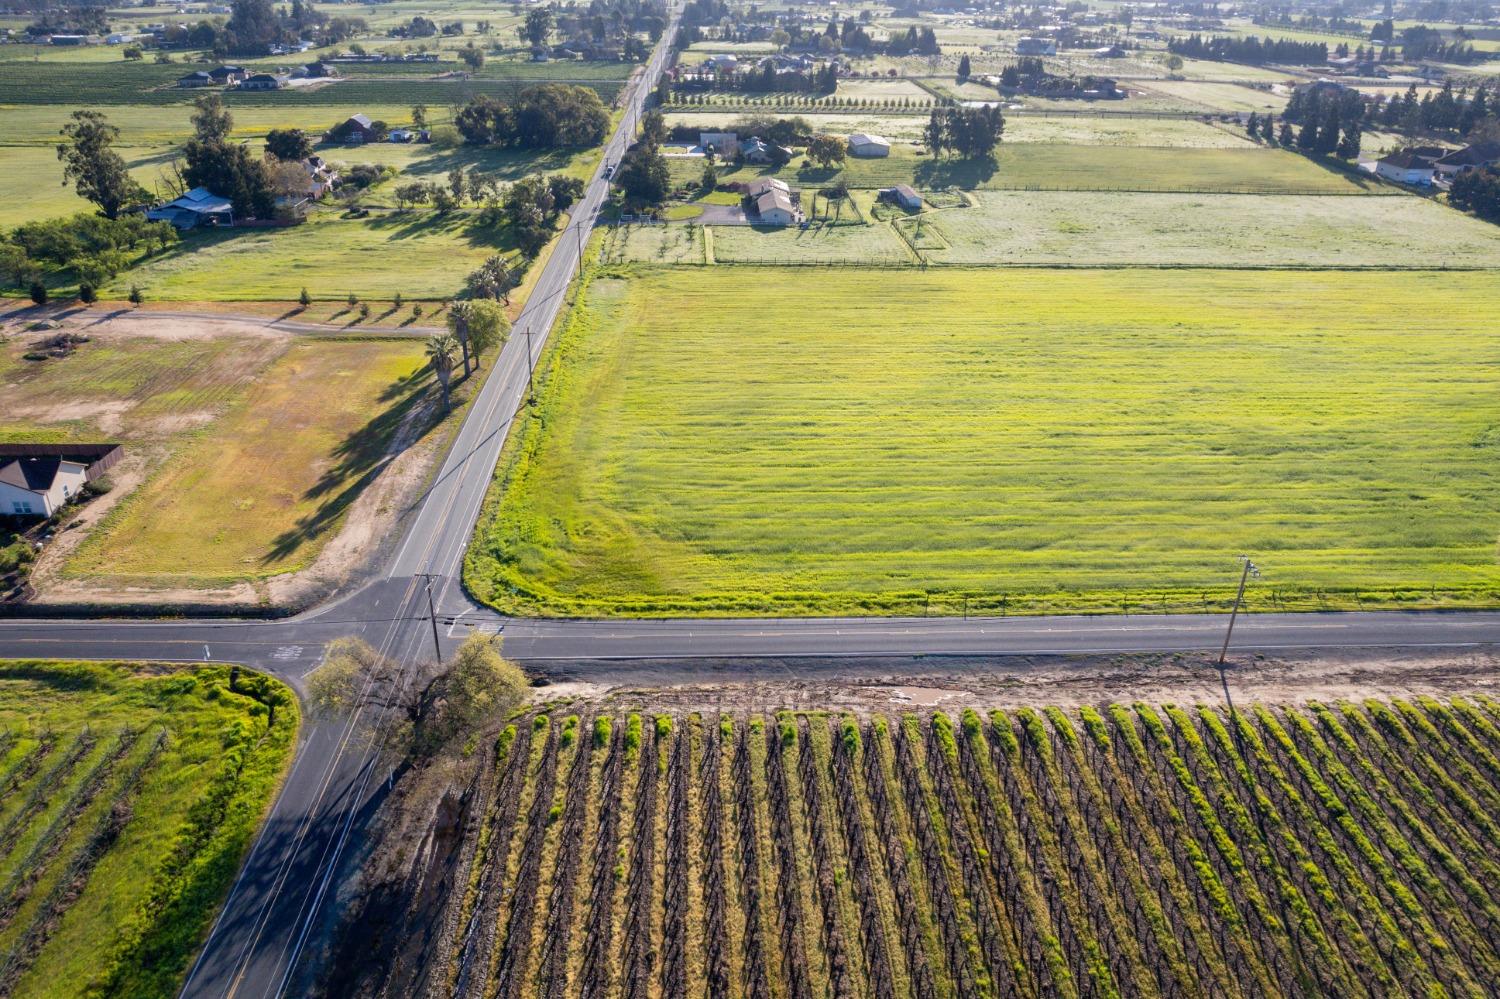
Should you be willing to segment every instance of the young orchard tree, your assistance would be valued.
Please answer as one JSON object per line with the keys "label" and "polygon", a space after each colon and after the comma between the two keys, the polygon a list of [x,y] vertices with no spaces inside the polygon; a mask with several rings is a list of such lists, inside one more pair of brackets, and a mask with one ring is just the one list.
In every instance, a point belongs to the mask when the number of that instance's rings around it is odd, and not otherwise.
{"label": "young orchard tree", "polygon": [[112,125],[102,113],[91,110],[79,110],[72,113],[70,122],[59,131],[65,140],[56,146],[58,158],[64,163],[64,182],[73,181],[79,196],[95,204],[106,218],[116,219],[124,208],[133,201],[144,197],[145,193],[130,176],[124,160],[111,148],[119,133],[118,127]]}
{"label": "young orchard tree", "polygon": [[441,389],[445,411],[451,409],[451,382],[455,361],[460,349],[459,343],[451,333],[444,332],[436,334],[429,338],[426,347],[426,354]]}

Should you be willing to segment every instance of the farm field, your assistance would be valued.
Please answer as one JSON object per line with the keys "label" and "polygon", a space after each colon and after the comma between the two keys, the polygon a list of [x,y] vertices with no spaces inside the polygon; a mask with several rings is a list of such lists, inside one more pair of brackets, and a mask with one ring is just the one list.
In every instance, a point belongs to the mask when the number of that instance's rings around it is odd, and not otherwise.
{"label": "farm field", "polygon": [[717,267],[643,269],[594,281],[583,308],[559,336],[538,414],[514,438],[465,567],[470,592],[504,611],[541,614],[908,613],[960,604],[1030,610],[1202,607],[1231,594],[1233,552],[1261,552],[1267,577],[1255,605],[1298,608],[1494,601],[1500,582],[1493,542],[1500,506],[1494,447],[1500,344],[1490,328],[1492,274],[1088,270],[802,270]]}
{"label": "farm field", "polygon": [[1148,92],[1177,100],[1188,110],[1205,110],[1219,112],[1270,112],[1279,114],[1287,104],[1288,96],[1233,83],[1212,83],[1197,81],[1158,80],[1147,83],[1132,83],[1132,87],[1139,87]]}
{"label": "farm field", "polygon": [[420,340],[343,342],[309,339],[295,341],[257,380],[222,418],[183,444],[158,473],[115,508],[83,543],[64,569],[68,575],[108,578],[132,584],[155,582],[208,586],[290,572],[307,566],[340,526],[349,506],[386,465],[387,451],[398,438],[409,442],[428,427],[423,407],[434,395]]}
{"label": "farm field", "polygon": [[794,228],[769,229],[745,226],[713,226],[711,235],[713,258],[716,263],[741,263],[768,264],[784,262],[866,262],[874,264],[905,265],[915,263],[915,257],[903,241],[887,224],[868,225],[830,225],[801,230]]}
{"label": "farm field", "polygon": [[[0,661],[0,879],[0,994],[22,999],[68,995],[157,996],[174,994],[232,881],[290,760],[298,726],[297,702],[279,682],[245,671],[231,693],[228,668]],[[264,702],[277,699],[273,723]]]}
{"label": "farm field", "polygon": [[304,225],[277,229],[227,230],[189,234],[172,249],[119,276],[100,293],[122,300],[133,284],[141,287],[149,299],[182,301],[295,300],[304,286],[317,296],[341,295],[351,292],[362,298],[385,298],[398,291],[408,298],[437,298],[452,295],[461,285],[463,276],[502,248],[503,230],[480,227],[469,212],[457,212],[445,217],[421,208],[410,212],[382,212],[357,221],[315,212]]}
{"label": "farm field", "polygon": [[[1123,146],[1098,147],[1042,143],[1004,143],[995,152],[995,163],[918,157],[910,147],[896,147],[886,159],[849,159],[842,169],[823,169],[798,157],[776,174],[794,186],[824,186],[842,179],[852,188],[877,188],[905,182],[923,190],[956,187],[968,190],[1128,190],[1281,194],[1332,194],[1393,193],[1391,189],[1375,182],[1326,169],[1292,152],[1269,148],[1174,148]],[[702,174],[702,162],[696,159],[668,160],[674,184],[695,185]],[[748,181],[769,171],[743,167],[719,172],[719,182]]]}
{"label": "farm field", "polygon": [[[1488,886],[1500,873],[1494,813],[1500,806],[1500,705],[1480,697],[1249,706],[1233,716],[1214,706],[1168,704],[859,715],[814,712],[543,714],[520,718],[479,750],[472,796],[441,814],[465,836],[434,861],[408,848],[387,873],[393,919],[363,922],[351,913],[338,980],[362,994],[415,995],[421,986],[472,994],[694,994],[793,995],[952,996],[1215,995],[1244,996],[1478,994],[1500,974],[1500,945],[1487,929],[1500,914]],[[445,832],[410,802],[411,824],[435,841]],[[457,890],[415,894],[431,875]]]}
{"label": "farm field", "polygon": [[[930,212],[921,217],[923,258],[934,263],[969,264],[1269,267],[1500,268],[1500,228],[1420,198],[1364,198],[1221,194],[1217,195],[984,191],[970,195],[975,207]],[[908,237],[915,237],[919,223],[913,218],[898,223]]]}
{"label": "farm field", "polygon": [[[0,216],[7,227],[37,220],[95,211],[92,204],[77,196],[72,185],[62,185],[63,167],[51,146],[35,145],[31,146],[0,146],[0,194]],[[152,190],[171,155],[170,147],[122,147],[120,151],[136,181],[148,190]]]}

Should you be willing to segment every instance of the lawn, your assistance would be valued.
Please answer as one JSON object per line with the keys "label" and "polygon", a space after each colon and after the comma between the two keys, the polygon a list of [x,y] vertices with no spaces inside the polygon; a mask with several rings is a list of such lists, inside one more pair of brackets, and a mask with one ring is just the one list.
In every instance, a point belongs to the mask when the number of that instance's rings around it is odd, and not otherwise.
{"label": "lawn", "polygon": [[956,611],[958,594],[1032,610],[1198,607],[1232,592],[1238,552],[1254,553],[1266,575],[1255,591],[1258,605],[1351,607],[1385,602],[1494,604],[1500,592],[1495,540],[1500,524],[1500,336],[1495,331],[1493,274],[1221,271],[766,270],[643,268],[625,279],[599,278],[557,342],[538,414],[513,442],[466,566],[471,592],[505,611],[548,614],[920,612],[930,591]]}
{"label": "lawn", "polygon": [[385,212],[360,220],[339,219],[331,212],[314,213],[306,224],[285,228],[223,230],[189,235],[173,250],[121,275],[101,293],[122,299],[132,285],[140,285],[149,299],[187,301],[294,300],[304,286],[314,295],[354,293],[361,297],[388,297],[396,291],[408,298],[450,296],[460,291],[465,275],[503,247],[503,230],[480,227],[471,212],[457,212],[443,218],[427,208],[403,213]]}
{"label": "lawn", "polygon": [[66,358],[33,361],[23,358],[45,334],[18,335],[0,345],[0,380],[6,400],[0,415],[0,437],[10,440],[83,440],[116,439],[155,444],[184,430],[206,425],[228,408],[286,346],[285,338],[222,336],[171,340],[145,335],[98,337]]}
{"label": "lawn", "polygon": [[[6,788],[0,823],[8,915],[0,928],[0,993],[18,999],[90,994],[137,997],[173,995],[226,894],[291,757],[298,725],[296,702],[280,683],[245,672],[235,693],[228,689],[229,668],[0,661],[0,774]],[[274,724],[250,688],[279,694]]]}
{"label": "lawn", "polygon": [[[944,247],[926,254],[934,263],[1253,267],[1500,267],[1500,228],[1421,198],[1369,198],[1289,196],[1035,192],[980,192],[970,195],[976,206],[923,215],[921,227],[937,229]],[[899,222],[908,236],[916,231],[916,221]]]}
{"label": "lawn", "polygon": [[[52,146],[31,145],[27,146],[0,146],[0,217],[6,227],[35,220],[95,211],[95,206],[76,195],[73,185],[62,183],[63,167]],[[166,147],[122,147],[117,150],[125,160],[135,180],[149,191],[153,189],[170,157],[170,149]]]}
{"label": "lawn", "polygon": [[296,341],[223,417],[179,448],[160,471],[112,511],[65,566],[70,575],[102,576],[129,582],[168,581],[176,584],[207,585],[264,577],[306,567],[337,530],[349,506],[385,467],[388,448],[408,418],[424,430],[426,417],[419,410],[432,396],[431,376],[419,341],[340,342],[310,339]]}
{"label": "lawn", "polygon": [[[1005,143],[996,150],[994,161],[943,159],[915,155],[910,146],[896,146],[887,159],[849,159],[842,169],[826,170],[796,158],[777,174],[794,186],[825,186],[841,179],[853,188],[876,188],[906,182],[923,189],[1056,190],[1126,190],[1247,193],[1324,194],[1394,193],[1392,189],[1366,178],[1356,178],[1322,166],[1308,158],[1284,150],[1261,147],[1229,148],[1098,147],[1041,143]],[[701,177],[702,163],[694,159],[668,160],[675,184],[694,185]],[[720,182],[747,181],[768,171],[744,168],[721,171]]]}

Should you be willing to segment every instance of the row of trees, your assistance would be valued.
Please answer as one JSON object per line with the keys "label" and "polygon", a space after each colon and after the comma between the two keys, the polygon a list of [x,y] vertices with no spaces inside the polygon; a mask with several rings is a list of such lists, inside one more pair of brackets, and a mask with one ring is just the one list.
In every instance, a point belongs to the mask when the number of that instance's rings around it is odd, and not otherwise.
{"label": "row of trees", "polygon": [[950,151],[964,159],[989,157],[1001,140],[1005,124],[1003,115],[997,104],[975,108],[949,107],[933,110],[924,131],[924,141],[935,156]]}
{"label": "row of trees", "polygon": [[147,221],[143,215],[133,214],[111,219],[95,214],[81,213],[72,217],[29,222],[15,228],[0,239],[0,270],[9,285],[20,288],[38,284],[49,273],[69,271],[77,276],[86,298],[95,289],[132,265],[139,256],[157,253],[177,243],[177,233],[168,223]]}
{"label": "row of trees", "polygon": [[1326,43],[1267,38],[1263,40],[1256,36],[1240,38],[1217,36],[1206,38],[1196,33],[1186,38],[1174,38],[1169,41],[1168,48],[1171,53],[1187,58],[1244,63],[1255,65],[1266,63],[1297,65],[1321,65],[1327,63],[1328,49]]}
{"label": "row of trees", "polygon": [[1307,116],[1299,128],[1294,129],[1292,122],[1283,115],[1278,129],[1274,116],[1251,114],[1246,125],[1248,137],[1311,155],[1332,156],[1347,160],[1355,160],[1361,152],[1361,127],[1359,118],[1343,118],[1339,104],[1329,102],[1319,114]]}
{"label": "row of trees", "polygon": [[455,124],[465,142],[475,145],[503,145],[523,148],[588,147],[602,142],[608,132],[609,114],[596,92],[588,87],[564,84],[544,84],[523,89],[513,103],[508,104],[488,95],[475,96],[456,113]]}
{"label": "row of trees", "polygon": [[1450,81],[1436,92],[1428,91],[1419,101],[1414,85],[1401,95],[1394,95],[1373,109],[1369,117],[1383,126],[1410,134],[1429,132],[1455,132],[1460,136],[1472,139],[1500,132],[1500,100],[1490,92],[1488,85],[1482,83],[1470,96],[1466,89],[1455,92]]}

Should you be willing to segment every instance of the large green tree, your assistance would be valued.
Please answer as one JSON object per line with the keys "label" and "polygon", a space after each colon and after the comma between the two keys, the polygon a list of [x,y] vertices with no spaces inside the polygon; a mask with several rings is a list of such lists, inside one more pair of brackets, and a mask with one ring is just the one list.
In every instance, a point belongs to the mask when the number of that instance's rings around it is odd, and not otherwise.
{"label": "large green tree", "polygon": [[247,146],[228,140],[234,122],[217,95],[206,95],[198,99],[192,119],[196,134],[184,147],[183,178],[190,187],[202,187],[231,201],[237,216],[267,218],[274,211],[274,193],[271,176],[263,160],[253,156]]}
{"label": "large green tree", "polygon": [[72,113],[70,121],[60,130],[64,140],[57,145],[57,156],[64,164],[64,183],[72,181],[79,196],[97,205],[104,216],[115,220],[128,203],[145,198],[145,192],[130,177],[126,163],[111,147],[119,134],[118,127],[110,124],[104,114],[93,110],[79,110]]}

